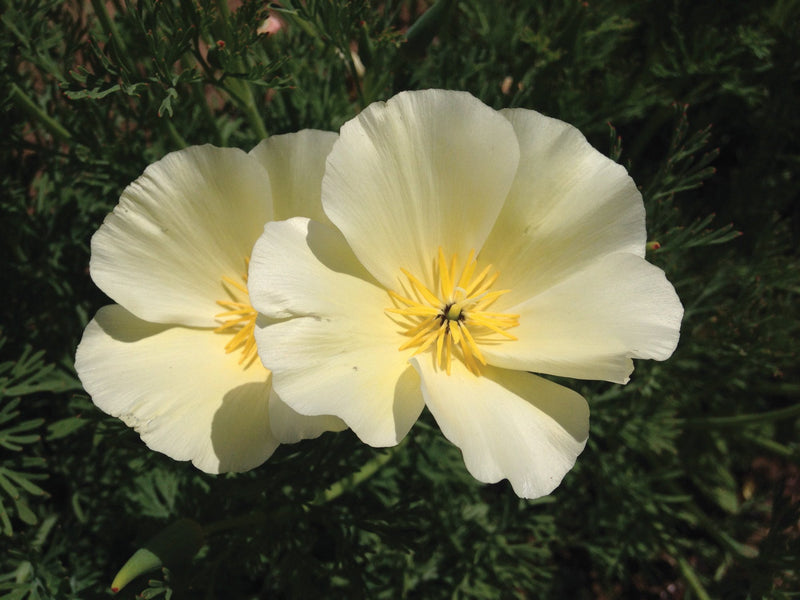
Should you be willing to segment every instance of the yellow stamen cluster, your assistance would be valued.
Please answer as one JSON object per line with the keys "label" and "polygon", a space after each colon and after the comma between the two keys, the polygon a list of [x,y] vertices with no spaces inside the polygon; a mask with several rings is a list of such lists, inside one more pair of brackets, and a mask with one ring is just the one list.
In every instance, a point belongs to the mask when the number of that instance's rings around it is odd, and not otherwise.
{"label": "yellow stamen cluster", "polygon": [[475,276],[477,264],[474,250],[470,251],[465,264],[459,275],[457,255],[448,262],[440,246],[436,263],[434,277],[439,280],[433,291],[405,269],[401,269],[408,281],[404,295],[388,291],[395,305],[385,311],[405,317],[404,334],[412,339],[398,347],[400,351],[416,347],[415,355],[435,346],[436,364],[450,375],[453,355],[459,355],[469,370],[476,375],[480,372],[479,364],[486,365],[486,361],[480,351],[479,344],[499,341],[501,337],[512,341],[518,339],[505,330],[519,326],[519,315],[486,311],[498,298],[511,290],[489,291],[499,275],[490,264]]}
{"label": "yellow stamen cluster", "polygon": [[[234,333],[232,337],[225,346],[226,353],[231,353],[241,348],[242,354],[238,364],[244,364],[246,369],[256,357],[256,343],[254,335],[257,313],[249,303],[249,296],[246,285],[247,279],[246,272],[242,277],[242,283],[225,276],[222,277],[223,286],[233,298],[229,300],[218,300],[216,303],[227,310],[214,316],[223,323],[213,331],[217,333]],[[240,300],[243,294],[244,300]]]}

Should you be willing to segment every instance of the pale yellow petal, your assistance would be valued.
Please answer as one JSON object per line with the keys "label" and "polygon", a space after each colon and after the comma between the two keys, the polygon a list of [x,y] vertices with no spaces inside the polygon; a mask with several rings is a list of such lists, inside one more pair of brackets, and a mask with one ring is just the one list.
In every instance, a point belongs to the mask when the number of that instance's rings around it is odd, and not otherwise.
{"label": "pale yellow petal", "polygon": [[323,207],[330,219],[342,232],[359,260],[376,279],[389,288],[396,286],[401,268],[406,268],[428,284],[439,246],[448,254],[456,253],[463,257],[482,246],[505,200],[517,169],[519,148],[512,126],[503,116],[467,93],[442,90],[425,90],[399,93],[387,102],[374,103],[344,125],[329,157],[322,188]]}
{"label": "pale yellow petal", "polygon": [[513,126],[520,144],[521,152],[519,167],[509,196],[480,255],[481,263],[493,263],[500,273],[497,287],[511,290],[503,300],[510,304],[521,302],[579,271],[588,264],[608,254],[624,252],[644,256],[645,236],[645,213],[641,195],[625,169],[593,148],[579,131],[571,125],[525,108],[501,111]]}
{"label": "pale yellow petal", "polygon": [[410,360],[420,374],[425,402],[445,436],[461,449],[467,469],[478,480],[489,484],[507,478],[518,496],[526,498],[535,498],[551,493],[571,468],[586,444],[589,427],[589,410],[586,401],[575,392],[532,374],[488,367],[477,377],[459,363],[454,363],[451,376],[434,367],[428,356]]}
{"label": "pale yellow petal", "polygon": [[255,332],[263,363],[274,370],[273,386],[281,399],[294,410],[305,415],[333,415],[340,418],[367,444],[378,447],[395,445],[404,437],[420,414],[423,404],[417,375],[397,349],[399,337],[373,318],[364,318],[356,311],[350,316],[338,315],[318,318],[301,317],[260,328]]}
{"label": "pale yellow petal", "polygon": [[600,259],[578,273],[509,310],[519,314],[519,326],[512,330],[518,340],[481,347],[485,357],[490,364],[502,367],[584,379],[599,379],[621,383],[626,383],[633,369],[632,358],[663,360],[669,357],[677,346],[683,309],[678,296],[662,271],[634,254],[613,254]]}
{"label": "pale yellow petal", "polygon": [[252,306],[261,313],[271,318],[282,318],[301,315],[329,316],[335,314],[350,314],[356,305],[369,307],[370,315],[376,315],[388,325],[388,319],[383,316],[383,309],[389,306],[389,296],[364,269],[352,252],[340,232],[330,225],[299,217],[285,221],[269,223],[254,247],[250,264],[249,289]]}
{"label": "pale yellow petal", "polygon": [[214,315],[220,311],[215,301],[226,297],[221,282],[223,276],[238,278],[246,271],[246,260],[265,223],[273,217],[269,180],[265,169],[254,159],[238,149],[197,146],[172,153],[148,167],[142,175],[124,190],[119,203],[92,238],[90,271],[95,283],[114,300],[139,317],[148,321],[207,327],[215,326]]}
{"label": "pale yellow petal", "polygon": [[226,354],[223,348],[225,336],[206,330],[152,324],[139,319],[118,305],[111,305],[101,309],[87,327],[77,351],[75,366],[82,383],[96,405],[105,412],[120,419],[137,431],[147,446],[176,460],[191,460],[196,467],[206,472],[244,471],[258,466],[272,454],[279,443],[271,432],[268,413],[270,392],[269,374],[256,359],[246,370],[238,364],[239,354]]}
{"label": "pale yellow petal", "polygon": [[327,157],[338,135],[332,132],[308,129],[294,133],[272,136],[264,140],[251,150],[250,155],[257,159],[268,171],[271,187],[275,220],[282,220],[299,216],[322,222],[329,222],[321,206],[321,184]]}

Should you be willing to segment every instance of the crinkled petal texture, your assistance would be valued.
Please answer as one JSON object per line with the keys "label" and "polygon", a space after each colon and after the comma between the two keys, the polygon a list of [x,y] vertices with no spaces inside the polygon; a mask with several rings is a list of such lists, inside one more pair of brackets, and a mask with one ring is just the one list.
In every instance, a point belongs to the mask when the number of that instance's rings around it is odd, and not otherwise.
{"label": "crinkled petal texture", "polygon": [[392,446],[403,438],[420,414],[423,404],[417,376],[404,355],[396,350],[403,342],[394,325],[384,312],[388,299],[386,292],[372,281],[337,230],[327,225],[300,218],[269,223],[253,250],[249,282],[253,307],[271,318],[295,317],[285,321],[261,324],[255,332],[262,363],[274,372],[273,384],[278,395],[301,415],[337,415],[365,442],[374,446]]}
{"label": "crinkled petal texture", "polygon": [[257,160],[239,149],[196,146],[172,153],[148,167],[142,175],[124,190],[119,203],[92,238],[90,270],[93,280],[110,297],[140,318],[152,322],[207,327],[217,326],[213,316],[220,312],[216,301],[225,295],[220,281],[223,276],[239,279],[247,267],[245,262],[265,223],[273,217],[269,175]]}
{"label": "crinkled petal texture", "polygon": [[249,153],[268,170],[274,207],[274,220],[282,220],[297,216],[310,218],[322,222],[327,222],[321,203],[321,185],[327,157],[339,134],[318,130],[302,130],[295,133],[272,136],[262,141]]}
{"label": "crinkled petal texture", "polygon": [[218,334],[206,329],[197,329],[149,323],[138,318],[117,304],[101,308],[85,330],[76,354],[76,368],[83,384],[95,404],[105,412],[120,419],[138,432],[148,447],[178,460],[191,460],[196,467],[208,473],[248,470],[262,464],[273,452],[279,443],[269,428],[270,374],[256,361],[245,370],[239,363],[239,353],[225,354]]}
{"label": "crinkled petal texture", "polygon": [[402,267],[424,280],[430,279],[437,248],[465,257],[471,249],[479,250],[486,239],[511,187],[519,159],[519,147],[513,128],[508,120],[467,93],[438,90],[400,93],[385,103],[374,103],[344,125],[329,157],[322,186],[322,205],[330,220],[341,230],[358,259],[375,278],[388,288],[395,287]]}
{"label": "crinkled petal texture", "polygon": [[461,363],[454,364],[451,376],[434,367],[432,357],[428,355],[410,359],[420,375],[425,402],[445,436],[461,450],[468,470],[478,480],[489,484],[508,478],[518,496],[532,498],[548,494],[557,487],[584,447],[588,438],[589,412],[587,403],[579,394],[542,378],[528,373],[488,367],[478,376],[472,374]]}

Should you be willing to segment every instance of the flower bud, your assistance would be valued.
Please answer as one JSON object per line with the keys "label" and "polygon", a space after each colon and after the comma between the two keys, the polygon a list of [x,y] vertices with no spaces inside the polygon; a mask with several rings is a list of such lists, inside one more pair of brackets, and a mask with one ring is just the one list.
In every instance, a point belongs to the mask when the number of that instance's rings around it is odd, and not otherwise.
{"label": "flower bud", "polygon": [[131,581],[140,575],[165,565],[171,567],[187,562],[193,558],[203,544],[203,528],[196,522],[189,519],[180,519],[164,529],[133,554],[116,575],[111,585],[111,589],[114,593],[118,592]]}

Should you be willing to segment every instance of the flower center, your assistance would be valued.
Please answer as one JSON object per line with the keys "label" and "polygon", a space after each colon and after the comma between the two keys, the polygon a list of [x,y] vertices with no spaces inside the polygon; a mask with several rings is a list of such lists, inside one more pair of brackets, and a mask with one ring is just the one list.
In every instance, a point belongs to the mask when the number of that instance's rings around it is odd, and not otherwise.
{"label": "flower center", "polygon": [[[257,349],[254,335],[257,312],[250,304],[246,285],[247,281],[246,271],[241,277],[241,282],[237,281],[226,276],[222,276],[222,285],[231,298],[226,300],[218,300],[217,304],[225,309],[225,311],[214,316],[223,323],[213,331],[216,333],[227,334],[234,334],[224,347],[227,354],[241,349],[242,355],[239,361],[246,368],[250,366],[255,358]],[[250,264],[247,258],[245,264]]]}
{"label": "flower center", "polygon": [[434,276],[438,281],[432,290],[405,269],[400,269],[409,282],[403,285],[404,296],[393,291],[388,292],[395,306],[385,312],[403,316],[404,335],[412,338],[398,348],[402,351],[415,347],[414,356],[435,346],[436,364],[450,375],[453,355],[458,356],[472,373],[479,374],[479,364],[487,365],[479,347],[482,344],[518,339],[505,330],[519,326],[519,315],[487,311],[498,298],[511,290],[490,290],[500,274],[493,272],[491,264],[476,275],[475,251],[471,250],[461,271],[455,254],[448,264],[443,251],[439,247]]}

